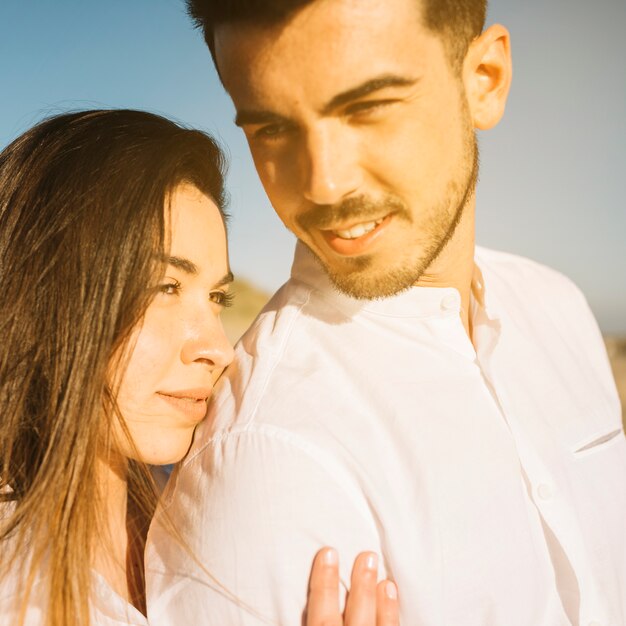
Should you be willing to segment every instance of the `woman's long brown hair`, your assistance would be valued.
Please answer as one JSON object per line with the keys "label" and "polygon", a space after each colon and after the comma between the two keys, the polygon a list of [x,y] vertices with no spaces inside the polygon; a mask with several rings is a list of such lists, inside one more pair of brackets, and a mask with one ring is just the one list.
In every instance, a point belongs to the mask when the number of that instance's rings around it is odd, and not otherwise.
{"label": "woman's long brown hair", "polygon": [[[100,110],[64,114],[45,120],[15,140],[0,155],[0,461],[0,589],[6,576],[21,582],[21,609],[24,616],[33,582],[40,577],[47,591],[46,626],[89,625],[89,605],[95,537],[101,528],[96,459],[116,417],[114,397],[107,376],[113,355],[118,354],[147,309],[168,238],[164,230],[164,203],[177,183],[191,182],[224,209],[224,159],[214,141],[200,131],[189,130],[156,115],[131,110]],[[128,478],[129,504],[148,521],[155,507],[156,496],[145,465],[131,461]]]}

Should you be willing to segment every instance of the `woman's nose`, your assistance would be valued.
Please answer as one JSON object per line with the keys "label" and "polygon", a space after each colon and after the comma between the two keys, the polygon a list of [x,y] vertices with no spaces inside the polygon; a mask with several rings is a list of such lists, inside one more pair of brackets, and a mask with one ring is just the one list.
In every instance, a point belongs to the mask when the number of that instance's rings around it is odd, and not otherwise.
{"label": "woman's nose", "polygon": [[223,369],[232,362],[234,354],[233,347],[226,336],[220,317],[210,313],[208,318],[194,328],[185,339],[181,354],[181,359],[185,364],[198,363],[205,363],[213,369]]}

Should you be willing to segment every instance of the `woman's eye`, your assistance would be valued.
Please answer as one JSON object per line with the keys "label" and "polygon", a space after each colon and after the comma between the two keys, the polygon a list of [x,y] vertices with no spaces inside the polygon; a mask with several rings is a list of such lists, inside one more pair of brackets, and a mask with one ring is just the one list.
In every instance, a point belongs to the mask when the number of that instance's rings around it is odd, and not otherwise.
{"label": "woman's eye", "polygon": [[234,293],[219,290],[210,293],[210,300],[219,306],[225,308],[232,306],[234,299]]}
{"label": "woman's eye", "polygon": [[160,293],[167,295],[176,295],[180,290],[181,286],[180,282],[176,281],[169,282],[159,285],[158,289]]}

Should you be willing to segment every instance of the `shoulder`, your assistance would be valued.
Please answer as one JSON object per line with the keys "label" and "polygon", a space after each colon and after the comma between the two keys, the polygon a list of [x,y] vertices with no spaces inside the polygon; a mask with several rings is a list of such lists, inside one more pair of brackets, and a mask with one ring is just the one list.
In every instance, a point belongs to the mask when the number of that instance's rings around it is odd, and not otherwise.
{"label": "shoulder", "polygon": [[495,280],[499,282],[507,282],[516,288],[542,290],[551,289],[556,289],[560,292],[565,292],[579,298],[584,299],[582,292],[572,280],[564,274],[550,267],[529,258],[510,253],[477,247],[475,257],[478,265],[487,279]]}
{"label": "shoulder", "polygon": [[207,419],[197,429],[195,440],[211,438],[216,433],[244,425],[252,420],[257,411],[259,401],[263,396],[278,364],[283,360],[283,355],[292,337],[295,328],[301,321],[303,310],[309,301],[311,289],[290,280],[269,301],[250,327],[236,344],[233,361],[221,377],[214,390],[209,407]]}
{"label": "shoulder", "polygon": [[[358,546],[376,545],[376,524],[366,497],[348,468],[323,450],[291,433],[264,425],[252,425],[245,430],[226,433],[218,440],[214,440],[175,469],[150,528],[146,558],[153,568],[159,569],[163,562],[169,571],[190,572],[183,584],[203,579],[207,571],[196,567],[197,563],[205,564],[207,569],[239,597],[255,588],[264,592],[250,604],[257,606],[265,593],[277,591],[272,581],[277,571],[297,570],[305,582],[311,557],[322,544],[334,545],[351,554]],[[181,549],[171,537],[171,527],[180,531],[189,550]],[[172,581],[166,576],[162,585],[168,588]],[[203,584],[199,594],[211,593]],[[199,559],[189,560],[189,551]],[[285,571],[282,580],[292,580]],[[223,600],[214,600],[218,610]],[[152,575],[152,585],[159,578]],[[285,594],[284,584],[278,591]]]}
{"label": "shoulder", "polygon": [[543,337],[551,344],[558,336],[569,345],[568,349],[581,354],[593,355],[603,363],[603,370],[607,358],[601,334],[594,316],[583,293],[573,281],[560,272],[530,259],[511,254],[478,248],[475,259],[483,274],[487,305],[493,304],[497,311],[516,323],[517,328],[530,330],[536,338]]}
{"label": "shoulder", "polygon": [[582,373],[585,390],[595,381],[598,387],[596,397],[602,396],[608,398],[612,413],[618,412],[619,403],[603,338],[592,311],[583,293],[574,282],[560,272],[532,260],[511,254],[478,248],[475,259],[483,274],[487,306],[505,321],[507,330],[514,327],[521,338],[542,346],[553,355],[558,355],[563,367],[568,363],[576,362],[578,368]]}
{"label": "shoulder", "polygon": [[[210,404],[207,418],[198,428],[194,446],[224,432],[245,428],[251,423],[259,421],[260,408],[263,403],[262,421],[287,426],[294,421],[292,407],[285,406],[284,397],[293,397],[294,386],[311,374],[315,355],[319,356],[319,334],[329,327],[329,322],[343,321],[346,316],[335,305],[333,299],[314,287],[291,278],[273,297],[235,347],[235,358],[217,384]],[[306,402],[306,398],[301,396],[300,403]]]}
{"label": "shoulder", "polygon": [[579,327],[583,326],[592,328],[595,342],[599,335],[595,318],[581,289],[567,276],[556,270],[531,259],[508,253],[481,248],[477,248],[475,259],[484,277],[487,301],[497,301],[498,308],[505,308],[511,316],[535,321],[543,325],[551,320],[558,325]]}
{"label": "shoulder", "polygon": [[[254,502],[257,497],[266,502],[270,496],[277,501],[291,502],[296,493],[301,500],[304,493],[319,499],[322,493],[333,501],[338,493],[342,499],[347,499],[362,516],[367,517],[368,506],[362,497],[358,480],[342,460],[333,450],[327,449],[318,440],[294,429],[290,429],[262,422],[253,422],[242,428],[236,427],[216,433],[201,446],[192,450],[172,475],[162,501],[166,504],[174,491],[179,498],[185,492],[197,507],[199,499],[206,500],[210,508],[217,502],[231,499],[234,493],[247,495],[238,502],[243,503]],[[271,494],[266,492],[271,485]]]}

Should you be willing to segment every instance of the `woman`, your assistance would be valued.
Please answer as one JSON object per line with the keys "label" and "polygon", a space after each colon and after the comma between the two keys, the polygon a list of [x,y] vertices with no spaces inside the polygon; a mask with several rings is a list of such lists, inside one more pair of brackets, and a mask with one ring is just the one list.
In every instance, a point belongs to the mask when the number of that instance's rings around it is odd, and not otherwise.
{"label": "woman", "polygon": [[[223,157],[210,137],[147,113],[132,111],[88,111],[52,117],[22,135],[0,154],[0,275],[5,292],[0,305],[0,501],[0,624],[76,625],[145,624],[143,553],[145,534],[158,497],[147,465],[179,461],[188,450],[196,424],[203,419],[213,384],[233,355],[219,322],[220,311],[231,302],[224,216]],[[385,582],[377,586],[365,554],[357,559],[344,624],[390,626],[398,622],[394,587]],[[324,550],[316,557],[312,572],[307,624],[343,624],[337,604],[338,575],[334,551]]]}

